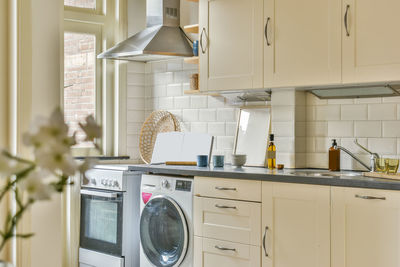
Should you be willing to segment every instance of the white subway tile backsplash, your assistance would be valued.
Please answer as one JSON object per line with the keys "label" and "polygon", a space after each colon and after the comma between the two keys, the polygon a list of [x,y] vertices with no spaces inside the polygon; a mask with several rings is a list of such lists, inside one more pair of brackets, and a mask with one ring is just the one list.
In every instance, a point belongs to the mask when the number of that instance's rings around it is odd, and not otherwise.
{"label": "white subway tile backsplash", "polygon": [[277,150],[281,153],[294,153],[295,151],[295,138],[293,137],[276,137],[275,140],[276,147],[280,149]]}
{"label": "white subway tile backsplash", "polygon": [[237,110],[233,108],[225,108],[221,109],[217,109],[217,120],[220,121],[235,121],[236,119]]}
{"label": "white subway tile backsplash", "polygon": [[336,120],[340,120],[340,113],[341,115],[340,109],[340,105],[322,105],[320,106],[316,106],[315,109],[316,119],[317,121]]}
{"label": "white subway tile backsplash", "polygon": [[397,153],[397,139],[395,138],[369,138],[368,141],[368,149],[373,152],[375,153],[382,154],[389,154],[393,155]]}
{"label": "white subway tile backsplash", "polygon": [[190,108],[190,97],[188,96],[181,96],[177,97],[174,97],[174,108],[176,108],[185,109]]}
{"label": "white subway tile backsplash", "polygon": [[209,123],[208,124],[208,133],[214,136],[224,136],[226,135],[225,128],[225,123],[221,122],[211,122]]}
{"label": "white subway tile backsplash", "polygon": [[197,133],[207,133],[208,127],[207,128],[207,123],[205,122],[192,122],[191,125],[191,131]]}
{"label": "white subway tile backsplash", "polygon": [[233,147],[234,141],[234,137],[224,136],[218,136],[216,137],[217,141],[217,149],[219,150],[232,149]]}
{"label": "white subway tile backsplash", "polygon": [[217,117],[217,110],[215,109],[203,109],[199,111],[199,119],[200,121],[211,122],[216,121]]}
{"label": "white subway tile backsplash", "polygon": [[397,120],[400,120],[400,104],[398,104],[397,107]]}
{"label": "white subway tile backsplash", "polygon": [[320,99],[312,94],[310,93],[305,93],[307,94],[306,97],[306,104],[309,105],[326,105],[328,102],[329,101]]}
{"label": "white subway tile backsplash", "polygon": [[182,94],[182,84],[178,83],[179,84],[171,84],[167,85],[166,90],[166,95],[169,96],[181,96]]}
{"label": "white subway tile backsplash", "polygon": [[305,105],[297,106],[296,104],[295,109],[295,121],[298,122],[305,122],[306,120],[306,107]]}
{"label": "white subway tile backsplash", "polygon": [[225,98],[223,97],[212,96],[208,96],[208,108],[223,108],[225,105]]}
{"label": "white subway tile backsplash", "polygon": [[159,98],[159,102],[158,103],[159,109],[166,110],[173,109],[174,107],[174,98],[172,97],[166,97],[162,98]]}
{"label": "white subway tile backsplash", "polygon": [[368,119],[371,120],[396,120],[397,116],[397,105],[395,104],[385,103],[387,104],[372,104],[368,105]]}
{"label": "white subway tile backsplash", "polygon": [[319,137],[323,137],[327,136],[328,130],[328,123],[326,122],[313,122],[311,121],[306,123],[306,132],[307,136]]}
{"label": "white subway tile backsplash", "polygon": [[276,105],[278,106],[273,106],[272,111],[272,121],[294,121],[295,117],[295,106],[293,105]]}
{"label": "white subway tile backsplash", "polygon": [[366,104],[354,104],[350,105],[342,105],[341,108],[341,120],[367,120],[368,118],[368,109]]}
{"label": "white subway tile backsplash", "polygon": [[308,153],[312,153],[316,151],[315,146],[315,139],[317,138],[313,137],[306,137],[306,152]]}
{"label": "white subway tile backsplash", "polygon": [[132,62],[127,63],[127,72],[130,73],[140,73],[144,74],[145,72],[145,68],[146,64],[141,62],[136,62],[130,61]]}
{"label": "white subway tile backsplash", "polygon": [[191,102],[190,107],[193,108],[207,108],[208,97],[206,96],[192,96],[191,98]]}
{"label": "white subway tile backsplash", "polygon": [[144,86],[145,84],[145,78],[143,74],[139,73],[129,73],[128,71],[127,76],[127,85],[133,85]]}
{"label": "white subway tile backsplash", "polygon": [[183,112],[183,121],[192,122],[198,121],[199,119],[199,110],[197,109],[184,109]]}
{"label": "white subway tile backsplash", "polygon": [[400,155],[400,138],[398,138],[397,141],[397,154]]}
{"label": "white subway tile backsplash", "polygon": [[157,62],[152,62],[150,63],[151,67],[151,72],[154,73],[166,72],[167,70],[167,65],[166,61],[161,61]]}
{"label": "white subway tile backsplash", "polygon": [[235,122],[226,122],[226,135],[229,136],[235,136],[236,134],[237,127],[237,123]]}
{"label": "white subway tile backsplash", "polygon": [[315,152],[320,153],[325,153],[329,151],[329,147],[331,147],[331,138],[318,137],[316,138],[315,139]]}
{"label": "white subway tile backsplash", "polygon": [[183,68],[183,63],[182,59],[178,59],[176,60],[171,60],[167,62],[167,70],[168,72],[181,71]]}
{"label": "white subway tile backsplash", "polygon": [[295,95],[294,90],[288,90],[276,89],[278,90],[273,90],[273,92],[271,98],[271,105],[275,106],[276,105],[295,105]]}
{"label": "white subway tile backsplash", "polygon": [[127,146],[130,147],[139,147],[139,135],[135,134],[129,135],[131,134],[127,135]]}
{"label": "white subway tile backsplash", "polygon": [[272,133],[273,133],[278,137],[293,137],[294,135],[294,122],[273,122],[272,125]]}
{"label": "white subway tile backsplash", "polygon": [[128,85],[127,88],[127,97],[145,97],[145,87],[143,86]]}
{"label": "white subway tile backsplash", "polygon": [[315,111],[315,106],[306,106],[306,121],[312,121],[316,120]]}
{"label": "white subway tile backsplash", "polygon": [[351,121],[328,121],[328,136],[331,137],[350,137],[354,136],[354,123]]}
{"label": "white subway tile backsplash", "polygon": [[165,85],[160,85],[156,86],[150,87],[151,93],[152,96],[157,97],[163,97],[167,96],[167,90]]}
{"label": "white subway tile backsplash", "polygon": [[[361,154],[366,152],[363,150],[358,146],[354,142],[356,138],[341,138],[340,143],[340,145],[349,150],[353,153],[356,154]],[[368,146],[367,138],[357,138],[359,144],[367,148]]]}
{"label": "white subway tile backsplash", "polygon": [[355,130],[354,136],[357,137],[381,137],[381,131],[382,133],[381,126],[381,121],[356,121],[354,126]]}
{"label": "white subway tile backsplash", "polygon": [[384,121],[382,122],[383,132],[383,137],[396,137],[400,138],[400,121]]}
{"label": "white subway tile backsplash", "polygon": [[314,168],[328,168],[328,153],[308,153],[306,154],[307,158],[306,160],[307,164],[307,167]]}
{"label": "white subway tile backsplash", "polygon": [[144,115],[144,111],[127,111],[127,121],[128,123],[133,122],[139,122],[143,123],[145,118]]}
{"label": "white subway tile backsplash", "polygon": [[127,98],[127,110],[138,110],[143,111],[145,108],[145,98],[141,97],[138,97],[134,98]]}
{"label": "white subway tile backsplash", "polygon": [[138,122],[136,123],[127,123],[127,134],[130,135],[139,135],[140,133],[141,128],[142,126],[142,122]]}

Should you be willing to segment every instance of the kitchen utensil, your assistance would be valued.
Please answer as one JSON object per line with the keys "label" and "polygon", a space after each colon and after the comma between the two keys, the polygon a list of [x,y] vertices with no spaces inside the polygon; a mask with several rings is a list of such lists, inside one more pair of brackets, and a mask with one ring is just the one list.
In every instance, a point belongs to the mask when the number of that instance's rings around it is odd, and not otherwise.
{"label": "kitchen utensil", "polygon": [[208,165],[208,155],[198,155],[197,158],[197,166],[200,167],[207,167]]}
{"label": "kitchen utensil", "polygon": [[238,167],[239,167],[243,166],[246,162],[247,158],[247,155],[243,154],[232,154],[232,165]]}
{"label": "kitchen utensil", "polygon": [[171,132],[175,131],[179,132],[181,131],[179,122],[174,115],[167,111],[153,111],[149,116],[144,123],[141,130],[140,135],[139,145],[140,155],[143,161],[148,164],[151,162],[154,146],[158,133],[165,132]]}
{"label": "kitchen utensil", "polygon": [[198,40],[195,40],[193,43],[193,54],[194,56],[198,56],[198,42],[199,44]]}
{"label": "kitchen utensil", "polygon": [[199,74],[197,73],[193,74],[192,74],[190,78],[190,86],[191,90],[198,90],[199,88]]}
{"label": "kitchen utensil", "polygon": [[213,166],[216,167],[224,167],[224,155],[213,155]]}
{"label": "kitchen utensil", "polygon": [[380,173],[378,172],[385,173],[387,170],[387,163],[385,158],[376,158],[375,161],[375,166],[376,172]]}
{"label": "kitchen utensil", "polygon": [[168,161],[164,163],[167,165],[176,165],[191,166],[196,166],[197,164],[197,162],[187,161]]}
{"label": "kitchen utensil", "polygon": [[277,169],[280,169],[278,170],[284,169],[284,164],[277,164]]}
{"label": "kitchen utensil", "polygon": [[380,178],[396,180],[400,180],[400,173],[394,174],[390,174],[374,172],[365,172],[364,171],[363,176],[376,178]]}

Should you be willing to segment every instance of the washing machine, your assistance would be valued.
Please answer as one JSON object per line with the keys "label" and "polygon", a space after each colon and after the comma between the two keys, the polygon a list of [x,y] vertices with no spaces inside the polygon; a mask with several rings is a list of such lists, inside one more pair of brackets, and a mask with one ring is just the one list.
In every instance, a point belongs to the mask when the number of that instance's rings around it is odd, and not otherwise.
{"label": "washing machine", "polygon": [[151,175],[143,174],[141,184],[141,205],[140,228],[140,267],[193,267],[193,179],[159,175]]}

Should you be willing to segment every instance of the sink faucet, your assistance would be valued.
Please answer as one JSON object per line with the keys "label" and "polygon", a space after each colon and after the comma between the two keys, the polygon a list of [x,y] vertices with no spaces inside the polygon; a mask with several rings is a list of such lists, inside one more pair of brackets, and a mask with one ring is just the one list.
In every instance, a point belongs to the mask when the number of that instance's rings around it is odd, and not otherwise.
{"label": "sink faucet", "polygon": [[359,144],[357,139],[355,139],[354,142],[355,144],[365,151],[371,155],[370,160],[370,166],[369,166],[366,164],[360,159],[352,153],[352,152],[345,148],[340,146],[337,146],[337,148],[343,151],[349,155],[358,162],[371,172],[374,172],[375,170],[375,160],[380,158],[378,154],[372,152],[363,146]]}

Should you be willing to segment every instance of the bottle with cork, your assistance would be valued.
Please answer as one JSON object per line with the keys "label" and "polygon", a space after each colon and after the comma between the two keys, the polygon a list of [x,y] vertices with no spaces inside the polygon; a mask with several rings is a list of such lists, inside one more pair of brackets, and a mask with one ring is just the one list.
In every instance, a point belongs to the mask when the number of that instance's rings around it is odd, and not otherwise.
{"label": "bottle with cork", "polygon": [[332,145],[329,149],[329,170],[332,171],[340,171],[340,151],[337,144],[336,139],[333,139],[332,141]]}
{"label": "bottle with cork", "polygon": [[266,164],[269,169],[275,169],[276,167],[276,147],[274,143],[274,134],[270,134],[269,137],[269,144],[267,150],[267,160]]}

